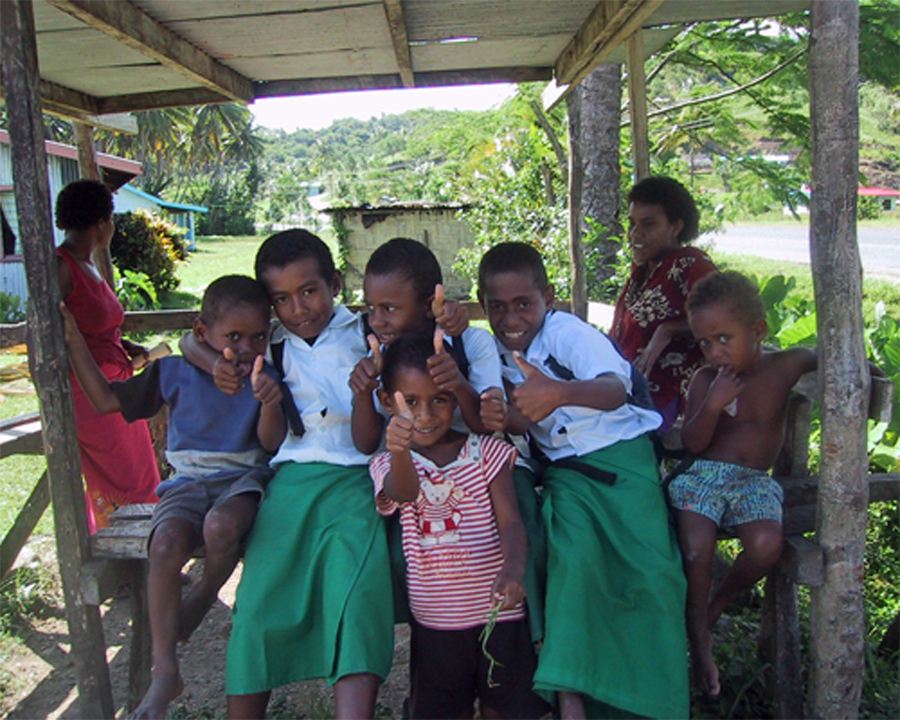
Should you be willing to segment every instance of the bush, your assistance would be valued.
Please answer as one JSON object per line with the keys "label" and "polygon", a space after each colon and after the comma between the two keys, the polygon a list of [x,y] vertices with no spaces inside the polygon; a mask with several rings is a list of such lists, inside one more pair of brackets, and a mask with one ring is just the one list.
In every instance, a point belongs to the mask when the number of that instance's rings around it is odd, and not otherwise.
{"label": "bush", "polygon": [[111,253],[113,261],[119,271],[123,273],[127,270],[138,273],[144,273],[149,279],[157,293],[174,290],[180,284],[176,274],[176,265],[187,258],[187,244],[184,238],[186,231],[155,214],[142,210],[115,215],[116,232],[111,243]]}
{"label": "bush", "polygon": [[0,323],[9,324],[20,322],[25,319],[26,315],[25,308],[22,306],[21,297],[0,291]]}
{"label": "bush", "polygon": [[158,309],[160,305],[156,291],[149,277],[145,273],[128,270],[123,270],[116,280],[116,291],[117,297],[125,310],[132,310],[141,311]]}

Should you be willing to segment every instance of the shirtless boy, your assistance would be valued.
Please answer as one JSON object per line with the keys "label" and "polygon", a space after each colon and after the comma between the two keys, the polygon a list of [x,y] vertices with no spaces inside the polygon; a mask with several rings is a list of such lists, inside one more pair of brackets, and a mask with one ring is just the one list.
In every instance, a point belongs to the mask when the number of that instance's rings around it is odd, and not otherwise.
{"label": "shirtless boy", "polygon": [[[687,626],[696,683],[711,696],[719,693],[718,671],[713,657],[711,629],[728,604],[765,575],[779,559],[782,547],[782,488],[769,474],[783,441],[787,402],[791,389],[802,374],[816,369],[817,357],[814,348],[797,347],[776,351],[763,350],[762,344],[768,330],[762,301],[754,284],[737,272],[716,272],[699,281],[688,297],[686,306],[690,327],[708,363],[694,374],[689,390],[682,436],[684,446],[697,460],[670,483],[668,490],[671,504],[678,512],[679,540],[688,584]],[[743,547],[722,585],[709,601],[712,563],[719,526],[734,530]]]}

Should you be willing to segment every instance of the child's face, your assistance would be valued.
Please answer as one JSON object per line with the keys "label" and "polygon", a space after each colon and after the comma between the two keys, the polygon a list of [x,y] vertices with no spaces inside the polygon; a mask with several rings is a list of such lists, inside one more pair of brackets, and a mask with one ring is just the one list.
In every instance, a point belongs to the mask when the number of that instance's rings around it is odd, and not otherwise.
{"label": "child's face", "polygon": [[761,343],[766,336],[767,325],[764,320],[749,323],[737,317],[727,303],[707,307],[693,312],[689,318],[690,327],[708,363],[717,369],[724,367],[730,368],[738,375],[753,371],[757,366],[761,352]]}
{"label": "child's face", "polygon": [[[394,390],[402,393],[409,409],[413,415],[413,433],[412,444],[414,448],[426,448],[431,447],[442,441],[451,429],[456,403],[454,395],[450,392],[440,390],[427,372],[418,369],[403,367],[395,375]],[[397,412],[393,402],[393,393],[389,396],[382,391],[380,395],[383,403],[392,414]]]}
{"label": "child's face", "polygon": [[340,276],[336,273],[330,281],[322,277],[318,261],[314,258],[301,258],[281,267],[270,267],[263,272],[261,279],[266,287],[278,318],[287,329],[302,338],[308,340],[314,339],[322,333],[330,321],[334,311],[334,297],[340,290]]}
{"label": "child's face", "polygon": [[535,284],[533,276],[527,271],[511,271],[491,275],[486,278],[485,286],[479,290],[479,299],[486,313],[492,329],[499,341],[509,350],[524,352],[529,346],[543,325],[547,311],[553,300],[553,287],[542,290]]}
{"label": "child's face", "polygon": [[679,219],[674,222],[669,222],[663,207],[659,205],[632,202],[629,209],[629,220],[628,237],[634,264],[641,265],[651,262],[658,262],[671,251],[678,247],[678,236],[683,228],[683,221]]}
{"label": "child's face", "polygon": [[236,304],[223,309],[216,320],[208,325],[199,320],[195,324],[194,330],[200,340],[221,354],[227,347],[234,353],[239,363],[249,367],[258,355],[265,355],[269,328],[269,309],[240,304]]}
{"label": "child's face", "polygon": [[364,279],[364,293],[369,325],[378,337],[379,342],[386,346],[398,338],[416,332],[429,332],[433,327],[430,311],[430,298],[424,301],[417,297],[416,290],[412,281],[398,272],[384,275],[366,275]]}

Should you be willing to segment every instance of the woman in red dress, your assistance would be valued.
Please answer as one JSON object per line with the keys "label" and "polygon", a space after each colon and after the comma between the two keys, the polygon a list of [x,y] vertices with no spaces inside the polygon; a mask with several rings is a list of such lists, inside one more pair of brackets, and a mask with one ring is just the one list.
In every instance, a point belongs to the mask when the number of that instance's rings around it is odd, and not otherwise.
{"label": "woman in red dress", "polygon": [[[110,380],[124,380],[132,375],[134,358],[147,358],[145,348],[122,339],[120,327],[124,319],[124,312],[114,293],[91,260],[94,249],[109,247],[114,231],[112,194],[102,183],[90,180],[79,180],[68,185],[59,193],[56,205],[56,225],[66,231],[66,239],[57,249],[59,279],[62,295],[103,374]],[[146,420],[128,424],[119,413],[101,415],[94,410],[75,379],[71,376],[77,430],[82,467],[85,479],[90,533],[108,525],[108,515],[120,505],[157,502],[155,489],[159,482],[159,473]]]}
{"label": "woman in red dress", "polygon": [[687,295],[698,280],[717,269],[706,252],[686,245],[699,235],[699,212],[688,190],[676,180],[662,176],[647,178],[635,185],[629,194],[629,225],[628,236],[633,262],[631,273],[617,301],[610,335],[622,352],[647,378],[652,398],[665,419],[661,431],[668,431],[682,412],[688,385],[694,371],[703,364],[702,353],[693,340],[687,321],[684,306]]}

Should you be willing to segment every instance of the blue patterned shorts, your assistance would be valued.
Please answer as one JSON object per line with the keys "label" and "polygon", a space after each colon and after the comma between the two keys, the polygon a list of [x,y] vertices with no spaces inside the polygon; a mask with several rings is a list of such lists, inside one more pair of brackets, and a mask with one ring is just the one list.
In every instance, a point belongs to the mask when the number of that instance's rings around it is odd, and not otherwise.
{"label": "blue patterned shorts", "polygon": [[676,476],[668,485],[669,502],[675,509],[686,510],[708,517],[721,527],[727,528],[757,520],[773,520],[781,524],[782,514],[783,491],[779,483],[766,473],[758,470],[720,461],[697,459],[686,471]]}

